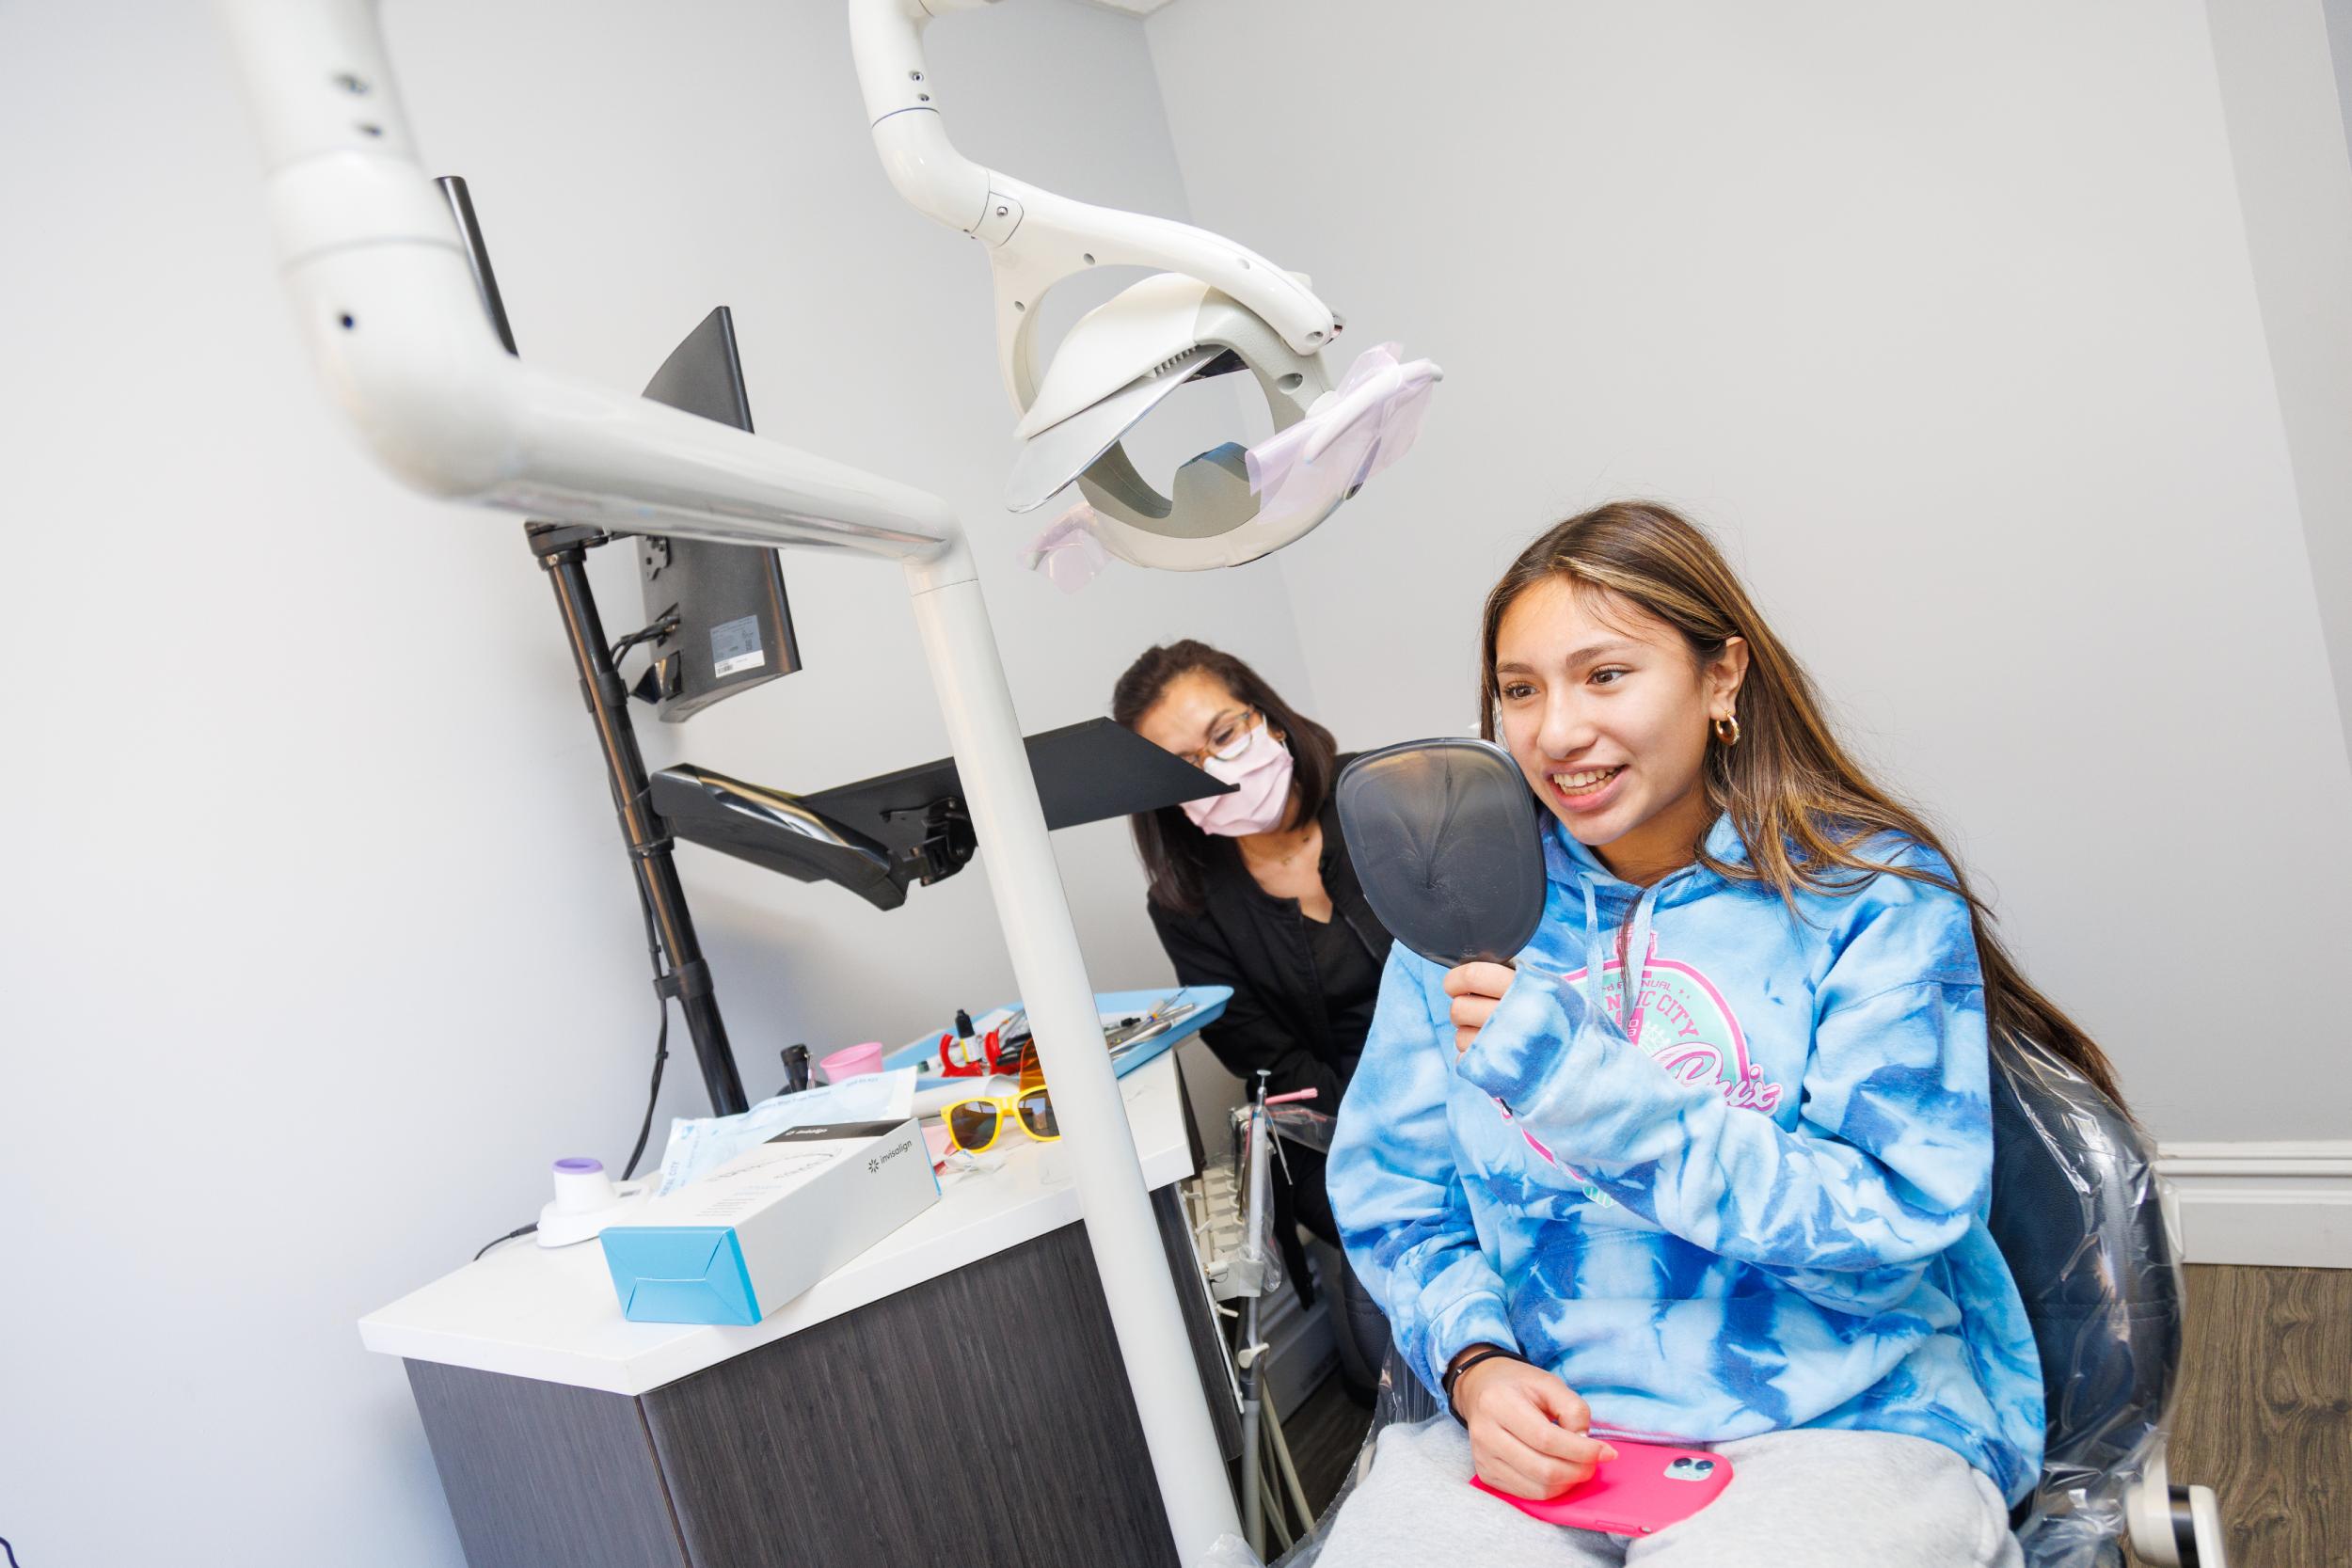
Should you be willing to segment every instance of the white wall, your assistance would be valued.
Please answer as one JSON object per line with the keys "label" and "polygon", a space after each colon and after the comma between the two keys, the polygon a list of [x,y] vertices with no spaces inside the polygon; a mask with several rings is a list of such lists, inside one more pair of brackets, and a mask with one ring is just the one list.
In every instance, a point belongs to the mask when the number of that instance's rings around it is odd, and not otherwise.
{"label": "white wall", "polygon": [[1822,679],[1864,752],[1948,824],[2032,971],[2110,1046],[2145,1117],[2167,1138],[2299,1138],[2341,1132],[2347,1108],[2330,982],[2342,967],[2352,788],[2230,160],[2205,13],[2194,0],[1923,7],[1463,3],[1434,14],[1406,0],[1183,0],[1146,24],[1196,220],[1311,270],[1361,337],[1397,337],[1448,368],[1419,448],[1374,497],[1282,556],[1323,717],[1359,744],[1471,723],[1476,606],[1505,562],[1545,524],[1602,498],[1657,495],[1713,525],[1775,623]]}
{"label": "white wall", "polygon": [[[209,8],[154,2],[1,8],[0,474],[12,591],[0,630],[9,691],[0,814],[12,827],[0,952],[0,1528],[27,1565],[457,1563],[459,1552],[399,1366],[361,1351],[353,1323],[535,1213],[551,1156],[625,1157],[641,1113],[655,1013],[626,864],[548,592],[511,519],[434,504],[394,489],[335,424],[296,350],[265,243],[258,168]],[[714,303],[733,305],[761,432],[941,492],[971,519],[1024,722],[1039,730],[1103,712],[1114,673],[1147,641],[1187,632],[1228,640],[1295,688],[1304,670],[1276,567],[1190,579],[1119,571],[1071,599],[1013,564],[1029,529],[995,509],[1013,421],[996,379],[981,255],[900,205],[869,152],[837,5],[400,1],[388,21],[412,118],[436,167],[470,177],[525,354],[607,383],[635,388]],[[980,866],[888,913],[686,849],[679,855],[750,1088],[773,1090],[781,1045],[899,1038],[1011,990]],[[1183,216],[1183,197],[1139,26],[1078,6],[1038,0],[933,28],[935,65],[969,151],[1051,187]],[[649,762],[687,759],[810,790],[946,752],[897,570],[848,560],[787,562],[808,671],[673,730],[644,724]],[[1123,830],[1108,824],[1057,839],[1097,981],[1145,985],[1166,978]],[[614,632],[633,626],[634,586],[616,549],[597,571]],[[680,1028],[662,1115],[701,1110],[699,1081]]]}
{"label": "white wall", "polygon": [[2352,739],[2352,157],[2347,159],[2339,62],[2352,63],[2351,6],[2318,0],[2206,0],[2246,238],[2297,493],[2320,623],[2329,653],[2340,715]]}
{"label": "white wall", "polygon": [[2339,103],[2344,108],[2347,152],[2352,154],[2352,0],[2320,0]]}

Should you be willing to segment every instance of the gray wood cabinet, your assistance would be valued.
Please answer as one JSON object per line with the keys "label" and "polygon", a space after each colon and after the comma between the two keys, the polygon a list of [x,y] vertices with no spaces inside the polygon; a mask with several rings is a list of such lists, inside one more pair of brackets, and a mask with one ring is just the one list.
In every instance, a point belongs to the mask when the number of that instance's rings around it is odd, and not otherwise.
{"label": "gray wood cabinet", "polygon": [[[634,1398],[410,1359],[407,1372],[470,1568],[1065,1568],[1067,1564],[1179,1568],[1089,1250],[1075,1223]],[[1172,1187],[1152,1195],[1208,1401],[1230,1459],[1238,1450],[1238,1426],[1216,1331],[1204,1301]]]}

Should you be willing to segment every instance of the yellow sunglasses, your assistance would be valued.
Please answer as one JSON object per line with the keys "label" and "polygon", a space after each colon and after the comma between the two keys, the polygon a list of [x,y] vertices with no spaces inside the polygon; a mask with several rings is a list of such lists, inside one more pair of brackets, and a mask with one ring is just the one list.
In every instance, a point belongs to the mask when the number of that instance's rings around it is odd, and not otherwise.
{"label": "yellow sunglasses", "polygon": [[1012,1096],[978,1097],[950,1104],[944,1112],[944,1121],[954,1148],[976,1154],[986,1150],[998,1141],[1009,1125],[1018,1125],[1032,1140],[1056,1141],[1060,1135],[1049,1094],[1041,1085]]}

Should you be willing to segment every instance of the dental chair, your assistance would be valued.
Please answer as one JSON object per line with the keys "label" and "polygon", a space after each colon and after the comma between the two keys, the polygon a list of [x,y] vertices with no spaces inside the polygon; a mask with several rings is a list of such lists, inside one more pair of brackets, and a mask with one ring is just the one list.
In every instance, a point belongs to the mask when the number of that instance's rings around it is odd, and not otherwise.
{"label": "dental chair", "polygon": [[[2209,1487],[2170,1485],[2165,1463],[2166,1420],[2180,1365],[2184,1299],[2178,1248],[2146,1134],[2080,1073],[2038,1045],[2020,1040],[1995,1054],[1994,1185],[1990,1227],[2010,1267],[2038,1340],[2045,1388],[2047,1433],[2042,1478],[2011,1520],[2028,1568],[2117,1568],[2127,1533],[2141,1562],[2158,1568],[2227,1568],[2218,1509]],[[1369,1472],[1378,1433],[1389,1424],[1450,1418],[1392,1346],[1385,1362],[1373,1426],[1343,1493],[1318,1528],[1277,1566],[1301,1568],[1314,1560],[1336,1509]]]}
{"label": "dental chair", "polygon": [[[2171,1486],[2165,1463],[2166,1423],[2180,1365],[2185,1299],[2179,1245],[2149,1136],[2084,1076],[2038,1043],[2011,1037],[1993,1052],[1994,1181],[1989,1227],[2010,1268],[2037,1340],[2045,1390],[2046,1441],[2041,1481],[2010,1518],[2027,1568],[2118,1568],[2125,1536],[2149,1568],[2227,1568],[2219,1511],[2211,1488]],[[1486,743],[1448,738],[1368,752],[1341,776],[1338,805],[1375,908],[1401,942],[1438,962],[1512,955],[1527,941],[1540,911],[1540,862],[1515,763]],[[1452,1418],[1391,1346],[1371,1432],[1338,1500],[1277,1568],[1303,1568],[1314,1560],[1337,1510],[1370,1470],[1378,1433],[1389,1424]]]}

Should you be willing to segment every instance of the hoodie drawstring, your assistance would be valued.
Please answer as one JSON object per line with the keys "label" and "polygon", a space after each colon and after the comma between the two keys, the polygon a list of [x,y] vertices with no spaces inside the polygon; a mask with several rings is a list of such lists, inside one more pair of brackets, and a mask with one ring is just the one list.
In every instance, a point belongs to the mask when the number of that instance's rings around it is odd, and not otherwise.
{"label": "hoodie drawstring", "polygon": [[1579,873],[1583,895],[1586,929],[1586,961],[1583,987],[1588,1006],[1593,1014],[1601,1016],[1604,1006],[1601,982],[1606,958],[1606,944],[1597,913],[1595,883],[1589,874]]}
{"label": "hoodie drawstring", "polygon": [[[1631,1039],[1638,1034],[1638,1005],[1645,986],[1650,958],[1650,942],[1658,885],[1644,888],[1629,915],[1629,928],[1620,980],[1619,1027]],[[1598,917],[1596,885],[1590,873],[1579,872],[1583,894],[1587,932],[1584,990],[1588,1005],[1595,1015],[1606,1017],[1603,987],[1608,943]]]}

